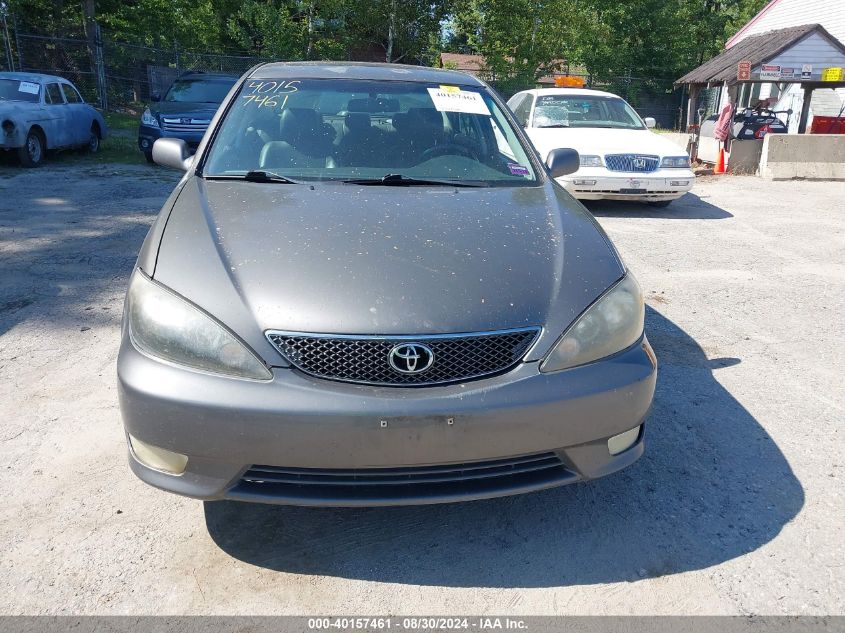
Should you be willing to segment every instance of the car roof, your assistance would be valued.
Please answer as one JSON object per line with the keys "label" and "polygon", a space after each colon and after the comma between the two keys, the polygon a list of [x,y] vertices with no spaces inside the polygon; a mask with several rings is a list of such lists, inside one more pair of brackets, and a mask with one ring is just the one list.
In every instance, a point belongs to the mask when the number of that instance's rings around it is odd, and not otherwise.
{"label": "car roof", "polygon": [[537,96],[560,95],[583,96],[592,96],[620,98],[619,95],[603,91],[584,88],[543,88],[541,89],[534,89],[523,91],[526,93],[533,94]]}
{"label": "car roof", "polygon": [[0,72],[0,79],[5,79],[31,82],[36,83],[44,83],[57,82],[71,84],[72,82],[62,77],[46,74],[37,73],[15,72]]}
{"label": "car roof", "polygon": [[249,77],[259,79],[284,78],[372,80],[387,80],[429,83],[442,83],[482,87],[486,84],[474,76],[458,71],[436,68],[398,64],[355,62],[275,62],[261,65],[252,70]]}

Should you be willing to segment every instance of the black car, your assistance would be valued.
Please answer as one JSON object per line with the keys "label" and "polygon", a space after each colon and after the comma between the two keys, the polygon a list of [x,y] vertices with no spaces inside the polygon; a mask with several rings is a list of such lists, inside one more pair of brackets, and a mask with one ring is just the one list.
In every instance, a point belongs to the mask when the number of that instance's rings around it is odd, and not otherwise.
{"label": "black car", "polygon": [[174,81],[163,98],[156,92],[151,95],[151,105],[145,109],[139,125],[138,144],[148,161],[152,163],[152,148],[156,139],[163,137],[178,138],[184,140],[191,149],[196,149],[218,107],[237,80],[237,76],[199,72],[190,72],[182,75]]}

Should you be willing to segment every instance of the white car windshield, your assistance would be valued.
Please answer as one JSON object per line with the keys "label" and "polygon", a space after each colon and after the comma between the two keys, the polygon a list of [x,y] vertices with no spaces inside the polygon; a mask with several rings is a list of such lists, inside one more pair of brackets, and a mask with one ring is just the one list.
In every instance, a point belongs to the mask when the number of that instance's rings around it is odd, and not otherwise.
{"label": "white car windshield", "polygon": [[575,127],[632,129],[646,129],[637,113],[622,98],[584,95],[539,95],[537,99],[532,124],[536,128]]}
{"label": "white car windshield", "polygon": [[537,184],[537,174],[512,126],[491,94],[483,87],[447,86],[420,82],[328,79],[286,79],[247,80],[232,104],[210,148],[203,172],[204,177],[236,176],[259,170],[294,180],[339,180],[403,178],[402,182],[441,180],[481,186],[507,186]]}

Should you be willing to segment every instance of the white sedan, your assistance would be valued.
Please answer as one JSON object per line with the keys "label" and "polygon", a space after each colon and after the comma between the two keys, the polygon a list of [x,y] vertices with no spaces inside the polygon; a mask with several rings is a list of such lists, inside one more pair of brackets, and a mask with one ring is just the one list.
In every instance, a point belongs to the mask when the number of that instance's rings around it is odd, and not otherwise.
{"label": "white sedan", "polygon": [[580,167],[577,172],[558,178],[558,182],[577,198],[590,200],[603,199],[644,201],[657,206],[665,206],[691,189],[696,178],[690,168],[689,156],[679,146],[649,130],[656,123],[650,118],[643,120],[629,104],[614,94],[588,89],[551,88],[527,90],[516,94],[507,102],[542,158],[556,148],[574,148],[580,153]]}

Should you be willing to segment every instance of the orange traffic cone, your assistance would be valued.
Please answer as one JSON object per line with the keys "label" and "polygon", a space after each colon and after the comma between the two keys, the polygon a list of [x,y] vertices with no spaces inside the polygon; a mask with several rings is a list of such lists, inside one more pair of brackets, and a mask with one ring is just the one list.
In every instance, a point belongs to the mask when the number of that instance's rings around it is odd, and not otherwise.
{"label": "orange traffic cone", "polygon": [[724,148],[720,147],[718,158],[713,172],[715,174],[722,174],[726,173],[725,152]]}

